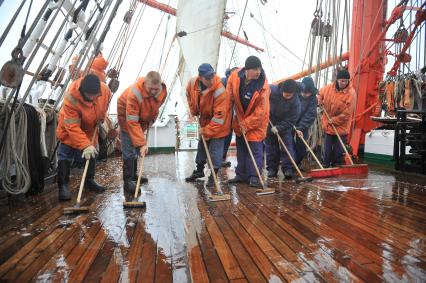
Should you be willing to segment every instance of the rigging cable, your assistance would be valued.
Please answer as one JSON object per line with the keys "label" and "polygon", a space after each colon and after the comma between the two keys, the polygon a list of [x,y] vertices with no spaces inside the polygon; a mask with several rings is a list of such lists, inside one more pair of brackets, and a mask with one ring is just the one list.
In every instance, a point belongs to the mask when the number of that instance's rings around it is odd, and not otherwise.
{"label": "rigging cable", "polygon": [[[243,12],[237,34],[236,36],[238,37],[239,36],[242,25],[246,10],[248,2],[248,0],[246,0],[245,6]],[[236,41],[234,44],[234,46],[231,54],[231,58],[230,61],[228,65],[228,68],[230,68],[233,56],[234,56],[235,50],[237,43]]]}
{"label": "rigging cable", "polygon": [[146,8],[146,4],[145,3],[142,9],[138,15],[137,24],[133,26],[130,33],[131,33],[131,37],[130,42],[127,47],[122,61],[119,67],[119,71],[120,71],[124,63],[124,61],[127,56],[129,50],[132,43],[138,27],[140,23],[144,12]]}
{"label": "rigging cable", "polygon": [[[139,77],[143,67],[145,63],[151,49],[155,40],[162,23],[165,15],[165,13],[164,11],[160,20],[160,22],[157,27],[156,31],[148,49],[147,53],[145,55],[144,60],[143,60],[140,68],[138,72],[137,76],[135,80]],[[169,0],[168,5],[170,2],[170,0]]]}
{"label": "rigging cable", "polygon": [[288,52],[292,55],[302,63],[304,63],[304,60],[303,60],[287,47],[279,40],[270,32],[255,18],[253,14],[249,15],[254,19],[257,24],[267,33],[270,35],[272,39],[273,39],[282,47]]}
{"label": "rigging cable", "polygon": [[[269,45],[267,40],[266,37],[265,33],[262,33],[264,42],[265,44],[266,49],[269,60],[269,62],[272,74],[272,77],[275,78],[275,74],[274,69],[272,62],[273,61],[272,58],[270,51]],[[260,19],[263,25],[264,25],[264,23],[261,10],[258,1],[256,1],[258,7]],[[250,17],[251,16],[254,14],[250,13]]]}
{"label": "rigging cable", "polygon": [[9,33],[10,30],[13,25],[14,24],[17,17],[20,13],[26,1],[27,0],[23,0],[13,16],[2,35],[0,39],[0,47],[1,47],[5,39]]}

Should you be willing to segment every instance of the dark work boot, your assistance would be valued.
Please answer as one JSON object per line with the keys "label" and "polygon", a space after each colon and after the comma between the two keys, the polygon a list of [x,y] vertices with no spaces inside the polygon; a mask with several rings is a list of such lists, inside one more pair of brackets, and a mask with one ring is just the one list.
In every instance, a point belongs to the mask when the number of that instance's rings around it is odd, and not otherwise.
{"label": "dark work boot", "polygon": [[185,178],[185,181],[188,182],[195,182],[196,180],[205,176],[204,173],[204,165],[198,164],[197,165],[196,171],[195,169],[190,176]]}
{"label": "dark work boot", "polygon": [[[210,174],[210,175],[207,182],[206,186],[209,187],[213,187],[215,186],[213,176],[213,174]],[[219,169],[217,168],[214,169],[216,176],[216,177],[219,182],[218,177],[218,173]]]}
{"label": "dark work boot", "polygon": [[258,177],[250,177],[249,184],[250,187],[260,188],[261,186],[261,185],[260,181]]}
{"label": "dark work boot", "polygon": [[229,161],[224,160],[221,165],[221,167],[226,168],[231,167],[231,162]]}
{"label": "dark work boot", "polygon": [[92,190],[98,192],[103,192],[107,189],[103,186],[102,186],[95,181],[95,169],[96,163],[95,159],[90,159],[85,182],[85,186],[87,189]]}
{"label": "dark work boot", "polygon": [[277,176],[277,170],[273,169],[272,169],[268,170],[268,172],[267,177],[270,178],[276,178]]}
{"label": "dark work boot", "polygon": [[230,184],[244,183],[246,181],[239,176],[237,175],[233,178],[228,180],[227,183]]}
{"label": "dark work boot", "polygon": [[290,180],[294,177],[294,173],[293,170],[289,169],[285,169],[284,171],[283,169],[284,179],[286,180]]}
{"label": "dark work boot", "polygon": [[134,167],[135,164],[133,159],[123,159],[123,187],[126,192],[134,193],[136,186],[136,182],[133,180],[135,176],[135,172]]}
{"label": "dark work boot", "polygon": [[[138,159],[136,158],[137,159],[133,159],[133,164],[134,162],[133,167],[133,181],[137,182],[138,174],[139,173],[138,170]],[[141,185],[143,183],[148,183],[148,178],[143,176],[142,175],[140,181]]]}
{"label": "dark work boot", "polygon": [[69,190],[68,186],[69,182],[70,170],[70,162],[66,160],[59,160],[58,163],[57,173],[58,195],[59,201],[63,201],[70,200],[72,196],[71,192]]}

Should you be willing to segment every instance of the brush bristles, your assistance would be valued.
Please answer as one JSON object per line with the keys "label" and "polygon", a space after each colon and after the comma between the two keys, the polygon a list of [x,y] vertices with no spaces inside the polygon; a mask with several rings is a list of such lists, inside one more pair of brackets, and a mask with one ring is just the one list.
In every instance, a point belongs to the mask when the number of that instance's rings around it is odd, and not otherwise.
{"label": "brush bristles", "polygon": [[337,176],[341,174],[341,168],[328,168],[324,169],[317,169],[311,170],[308,174],[310,177],[315,178],[324,178]]}
{"label": "brush bristles", "polygon": [[368,174],[368,165],[366,164],[356,164],[352,165],[345,165],[341,167],[341,172],[342,174],[351,175],[357,175]]}
{"label": "brush bristles", "polygon": [[64,208],[64,214],[71,214],[80,213],[84,213],[89,211],[89,208],[87,207],[82,207],[76,208],[78,207],[74,207],[70,208]]}
{"label": "brush bristles", "polygon": [[270,188],[266,189],[260,189],[256,190],[256,194],[258,195],[262,195],[273,194],[275,193],[275,190]]}
{"label": "brush bristles", "polygon": [[231,196],[228,194],[225,194],[221,195],[213,195],[209,196],[210,201],[216,202],[217,201],[226,201],[231,199]]}
{"label": "brush bristles", "polygon": [[124,202],[123,205],[123,207],[128,208],[134,208],[145,207],[146,205],[146,203],[144,202]]}

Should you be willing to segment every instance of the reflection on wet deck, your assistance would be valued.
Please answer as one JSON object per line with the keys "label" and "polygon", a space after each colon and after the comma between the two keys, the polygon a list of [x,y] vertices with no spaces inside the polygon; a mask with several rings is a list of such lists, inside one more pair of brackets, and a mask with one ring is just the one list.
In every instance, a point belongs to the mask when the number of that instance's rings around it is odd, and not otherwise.
{"label": "reflection on wet deck", "polygon": [[[79,282],[209,282],[319,281],[334,282],[360,281],[371,282],[426,282],[426,180],[419,177],[395,176],[372,170],[368,177],[351,177],[317,180],[310,184],[297,184],[286,181],[269,181],[270,186],[276,189],[276,195],[256,196],[254,190],[244,185],[223,187],[233,195],[231,201],[219,203],[208,203],[205,189],[202,184],[195,185],[184,182],[184,177],[192,171],[194,153],[183,152],[175,155],[156,155],[147,157],[145,170],[149,178],[149,184],[144,185],[141,198],[147,203],[146,209],[123,210],[122,203],[124,199],[121,183],[121,161],[117,158],[98,165],[98,180],[110,188],[107,193],[98,195],[88,192],[84,194],[83,204],[90,207],[90,213],[72,217],[63,215],[62,210],[74,202],[58,204],[54,185],[41,196],[30,197],[26,202],[18,201],[7,207],[0,207],[1,226],[0,231],[0,281]],[[233,169],[223,170],[220,174],[222,180],[233,176]],[[72,184],[77,187],[78,177]]]}

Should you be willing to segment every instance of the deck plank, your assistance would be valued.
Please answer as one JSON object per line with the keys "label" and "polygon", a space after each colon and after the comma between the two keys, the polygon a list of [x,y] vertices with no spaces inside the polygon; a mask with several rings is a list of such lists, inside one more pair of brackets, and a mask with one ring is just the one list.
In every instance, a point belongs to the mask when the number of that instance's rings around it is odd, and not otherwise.
{"label": "deck plank", "polygon": [[[35,238],[46,229],[50,225],[58,219],[63,214],[61,206],[44,215],[46,217],[42,217],[40,222],[39,220],[24,231],[30,235],[23,237],[21,233],[16,235],[16,232],[7,233],[9,238],[0,244],[0,264],[4,263],[7,258],[8,258],[28,243]],[[12,233],[15,235],[10,235]]]}
{"label": "deck plank", "polygon": [[239,223],[237,219],[231,214],[227,214],[223,217],[233,230],[235,234],[237,234],[247,251],[248,251],[265,278],[269,280],[273,278],[278,279],[284,282],[284,279],[280,273],[269,260],[268,258],[256,243]]}
{"label": "deck plank", "polygon": [[40,256],[40,254],[60,236],[66,231],[61,228],[54,230],[48,235],[37,245],[32,249],[30,253],[21,260],[1,278],[10,281],[15,281],[18,276],[38,257]]}
{"label": "deck plank", "polygon": [[204,261],[202,257],[201,249],[198,245],[194,245],[196,246],[191,247],[188,253],[189,269],[191,273],[191,280],[194,282],[206,283],[210,281],[209,280],[207,272]]}
{"label": "deck plank", "polygon": [[129,251],[127,255],[128,268],[128,272],[127,277],[122,278],[122,280],[130,282],[136,282],[137,276],[141,262],[141,258],[140,255],[142,254],[143,244],[145,237],[145,231],[143,222],[137,222],[135,230],[135,236],[134,236],[130,246]]}
{"label": "deck plank", "polygon": [[228,282],[227,276],[224,268],[222,264],[212,241],[211,237],[207,231],[207,228],[203,225],[201,232],[197,236],[197,241],[200,247],[210,282]]}
{"label": "deck plank", "polygon": [[237,261],[231,251],[222,234],[213,218],[207,211],[203,206],[199,206],[201,214],[204,218],[206,225],[207,230],[210,235],[212,241],[214,245],[216,251],[220,259],[227,276],[229,280],[245,278],[243,273],[239,266]]}
{"label": "deck plank", "polygon": [[242,244],[239,240],[237,236],[226,222],[223,217],[216,217],[215,220],[222,232],[233,253],[238,261],[248,281],[253,282],[265,282],[266,278],[262,274],[251,257]]}
{"label": "deck plank", "polygon": [[82,282],[90,268],[96,257],[99,251],[103,245],[107,237],[107,235],[102,228],[100,229],[90,245],[82,256],[77,265],[70,274],[69,281],[72,282]]}

